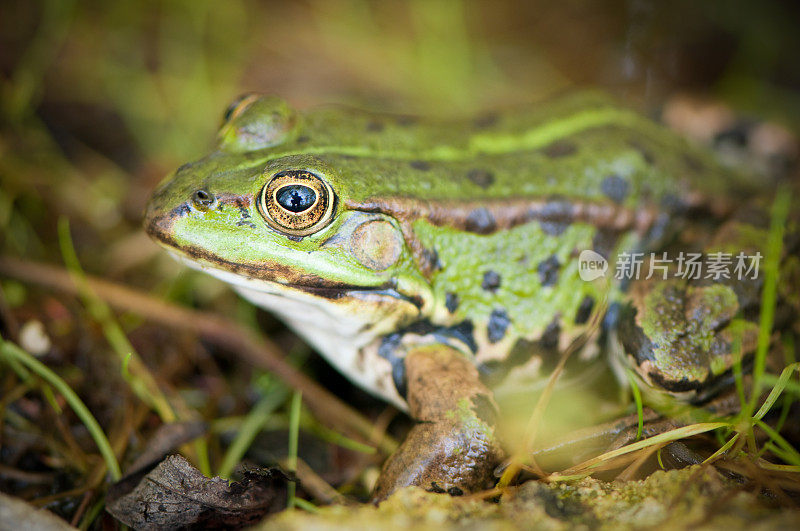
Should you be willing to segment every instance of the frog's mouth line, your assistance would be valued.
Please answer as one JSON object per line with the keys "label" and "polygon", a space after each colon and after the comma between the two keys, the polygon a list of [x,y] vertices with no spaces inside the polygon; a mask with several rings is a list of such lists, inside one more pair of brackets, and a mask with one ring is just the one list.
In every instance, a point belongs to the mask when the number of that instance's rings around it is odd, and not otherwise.
{"label": "frog's mouth line", "polygon": [[[291,289],[331,300],[342,299],[355,292],[367,292],[378,293],[407,302],[420,309],[424,303],[416,298],[407,296],[397,291],[395,282],[391,281],[375,286],[362,286],[329,281],[320,277],[309,275],[298,275],[289,268],[283,265],[271,263],[258,266],[227,261],[205,250],[192,246],[178,246],[172,238],[160,231],[147,231],[177,259],[188,266],[219,277],[222,272],[233,276],[225,280],[232,284],[237,284],[236,277],[261,282],[276,289],[265,289],[259,290],[286,297]],[[287,282],[281,282],[275,279],[275,273],[283,275],[291,280]]]}

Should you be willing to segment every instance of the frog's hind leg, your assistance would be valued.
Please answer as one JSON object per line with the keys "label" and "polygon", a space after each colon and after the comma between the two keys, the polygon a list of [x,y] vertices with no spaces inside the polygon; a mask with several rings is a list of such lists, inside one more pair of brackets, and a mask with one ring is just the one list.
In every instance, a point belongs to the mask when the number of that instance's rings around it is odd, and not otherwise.
{"label": "frog's hind leg", "polygon": [[632,301],[620,310],[617,332],[625,359],[622,365],[633,369],[643,381],[651,387],[694,402],[702,402],[728,374],[737,356],[743,356],[755,349],[758,332],[757,324],[741,316],[739,298],[731,286],[722,283],[704,285],[678,278],[671,278],[654,282],[636,282],[631,286]]}
{"label": "frog's hind leg", "polygon": [[407,394],[410,415],[419,422],[411,431],[401,446],[385,463],[374,492],[374,500],[380,501],[399,488],[414,485],[432,491],[460,495],[490,487],[494,469],[501,461],[503,454],[494,434],[496,407],[491,392],[480,380],[475,365],[460,352],[445,344],[407,347],[404,360],[406,370]]}
{"label": "frog's hind leg", "polygon": [[[769,238],[769,229],[732,218],[720,227],[702,252],[702,268],[689,274],[684,262],[683,272],[675,268],[669,271],[666,278],[660,276],[632,281],[629,291],[629,302],[621,308],[615,329],[624,359],[622,365],[632,368],[648,386],[693,403],[704,403],[733,385],[732,369],[739,360],[746,369],[757,346],[761,297],[763,285],[765,245]],[[779,285],[779,298],[775,328],[786,327],[786,322],[797,321],[797,305],[780,293],[785,290]],[[794,245],[787,245],[781,260],[781,274],[788,282],[797,281],[789,278],[797,274],[797,250]]]}

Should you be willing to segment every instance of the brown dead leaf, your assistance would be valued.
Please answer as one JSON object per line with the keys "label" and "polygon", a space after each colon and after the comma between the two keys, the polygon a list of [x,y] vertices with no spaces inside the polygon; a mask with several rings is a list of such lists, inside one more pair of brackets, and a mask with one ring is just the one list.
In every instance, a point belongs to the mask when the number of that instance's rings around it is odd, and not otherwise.
{"label": "brown dead leaf", "polygon": [[120,492],[120,482],[109,490],[107,509],[114,517],[133,528],[142,530],[188,528],[213,528],[217,527],[236,528],[254,524],[268,514],[279,511],[286,507],[286,488],[290,478],[278,469],[252,469],[245,471],[242,481],[230,483],[221,477],[207,478],[179,454],[168,457],[143,478],[134,489],[127,493]]}

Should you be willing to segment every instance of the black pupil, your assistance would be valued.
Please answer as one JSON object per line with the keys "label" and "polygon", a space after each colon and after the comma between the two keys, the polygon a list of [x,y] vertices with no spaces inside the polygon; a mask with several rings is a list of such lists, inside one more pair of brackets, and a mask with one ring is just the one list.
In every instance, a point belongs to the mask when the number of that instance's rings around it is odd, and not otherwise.
{"label": "black pupil", "polygon": [[309,187],[302,185],[290,185],[282,188],[277,192],[276,199],[280,206],[289,211],[296,213],[302,212],[310,208],[316,202],[316,194],[314,190]]}

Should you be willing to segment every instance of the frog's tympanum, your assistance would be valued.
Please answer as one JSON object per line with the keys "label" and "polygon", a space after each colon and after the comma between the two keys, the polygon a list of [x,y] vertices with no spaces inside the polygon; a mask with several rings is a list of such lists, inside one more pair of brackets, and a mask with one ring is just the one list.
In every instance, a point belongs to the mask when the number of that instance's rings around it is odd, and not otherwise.
{"label": "frog's tympanum", "polygon": [[[158,187],[148,205],[145,222],[148,233],[181,260],[231,284],[246,299],[277,314],[354,383],[404,409],[418,422],[398,451],[386,463],[377,487],[378,499],[407,484],[457,495],[490,486],[493,471],[504,455],[494,432],[498,410],[491,388],[508,378],[547,379],[540,368],[587,334],[632,371],[647,385],[698,404],[714,396],[727,380],[738,352],[751,353],[755,346],[762,275],[736,275],[737,254],[751,257],[766,251],[769,200],[754,201],[770,184],[721,167],[714,157],[653,122],[596,94],[577,94],[528,109],[453,123],[329,108],[300,113],[276,99],[247,95],[229,108],[214,153],[179,168]],[[637,276],[615,280],[619,257],[670,249],[673,270],[681,267],[678,252],[732,255],[728,276],[667,275],[643,262]],[[609,262],[605,277],[592,281],[581,280],[579,255],[588,249]]]}

